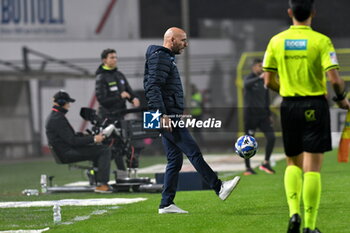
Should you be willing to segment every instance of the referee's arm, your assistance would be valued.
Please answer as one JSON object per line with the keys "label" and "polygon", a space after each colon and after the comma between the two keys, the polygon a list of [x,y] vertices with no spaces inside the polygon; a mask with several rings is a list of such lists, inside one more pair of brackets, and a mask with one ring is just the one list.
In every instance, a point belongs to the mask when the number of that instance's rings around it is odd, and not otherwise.
{"label": "referee's arm", "polygon": [[343,80],[342,78],[341,80],[339,73],[337,69],[331,69],[326,72],[326,73],[329,80],[336,95],[336,96],[340,96],[344,95],[344,98],[337,101],[337,104],[340,108],[345,109],[349,109],[350,107],[350,105],[348,100],[346,97],[345,84]]}
{"label": "referee's arm", "polygon": [[266,71],[264,73],[264,82],[265,86],[278,93],[279,93],[280,86],[278,81],[277,80],[277,74],[276,72]]}

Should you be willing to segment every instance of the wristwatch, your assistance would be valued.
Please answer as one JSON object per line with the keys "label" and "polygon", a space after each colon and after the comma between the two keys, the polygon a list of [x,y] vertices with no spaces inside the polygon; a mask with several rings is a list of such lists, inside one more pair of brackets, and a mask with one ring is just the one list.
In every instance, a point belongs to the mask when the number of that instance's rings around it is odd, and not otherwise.
{"label": "wristwatch", "polygon": [[333,97],[332,100],[336,102],[341,101],[345,99],[347,95],[347,93],[348,92],[344,91],[340,94],[335,94],[337,95]]}

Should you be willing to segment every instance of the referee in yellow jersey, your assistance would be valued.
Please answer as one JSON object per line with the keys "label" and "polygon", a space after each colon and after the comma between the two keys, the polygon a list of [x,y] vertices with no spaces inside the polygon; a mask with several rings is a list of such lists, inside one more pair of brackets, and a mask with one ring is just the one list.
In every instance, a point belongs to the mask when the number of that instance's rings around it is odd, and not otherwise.
{"label": "referee in yellow jersey", "polygon": [[284,180],[286,195],[290,214],[290,218],[287,233],[300,233],[301,217],[300,207],[301,193],[304,205],[303,233],[321,233],[316,227],[316,220],[319,206],[321,190],[321,180],[320,173],[324,152],[331,150],[331,139],[329,107],[325,97],[327,93],[325,72],[335,93],[334,99],[340,108],[349,109],[349,103],[346,98],[345,85],[338,73],[338,64],[335,51],[331,41],[328,37],[315,31],[310,27],[312,19],[315,13],[313,0],[290,0],[288,12],[293,21],[293,25],[288,29],[274,36],[269,43],[265,55],[263,64],[265,83],[269,88],[279,93],[283,98],[281,109],[281,117],[284,147],[287,158],[287,165]]}

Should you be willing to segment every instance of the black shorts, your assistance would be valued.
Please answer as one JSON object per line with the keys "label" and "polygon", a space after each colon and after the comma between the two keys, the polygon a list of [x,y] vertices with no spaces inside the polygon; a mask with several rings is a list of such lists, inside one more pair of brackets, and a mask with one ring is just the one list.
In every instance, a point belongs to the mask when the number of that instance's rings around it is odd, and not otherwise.
{"label": "black shorts", "polygon": [[256,131],[258,128],[264,133],[274,133],[274,130],[272,125],[272,121],[271,121],[269,116],[261,117],[252,116],[248,114],[245,114],[244,120],[245,134],[249,135],[254,136]]}
{"label": "black shorts", "polygon": [[285,152],[287,156],[295,156],[303,152],[318,153],[323,153],[332,149],[331,142],[330,117],[329,108],[327,101],[324,96],[316,96],[314,97],[284,97],[281,106],[281,119],[283,138]]}

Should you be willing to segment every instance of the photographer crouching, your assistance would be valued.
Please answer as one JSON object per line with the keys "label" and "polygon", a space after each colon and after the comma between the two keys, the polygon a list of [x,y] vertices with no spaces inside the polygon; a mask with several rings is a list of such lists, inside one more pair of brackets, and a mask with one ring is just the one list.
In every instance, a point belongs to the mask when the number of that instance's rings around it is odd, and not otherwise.
{"label": "photographer crouching", "polygon": [[71,103],[75,102],[75,100],[71,98],[67,92],[61,90],[54,95],[53,100],[54,104],[51,112],[46,121],[46,134],[48,139],[48,143],[60,159],[65,163],[69,163],[81,161],[92,161],[96,164],[98,168],[96,180],[97,180],[97,186],[94,191],[100,193],[112,193],[112,188],[108,185],[110,170],[111,151],[107,146],[100,144],[105,138],[102,134],[94,135],[77,135],[65,115],[68,111]]}

